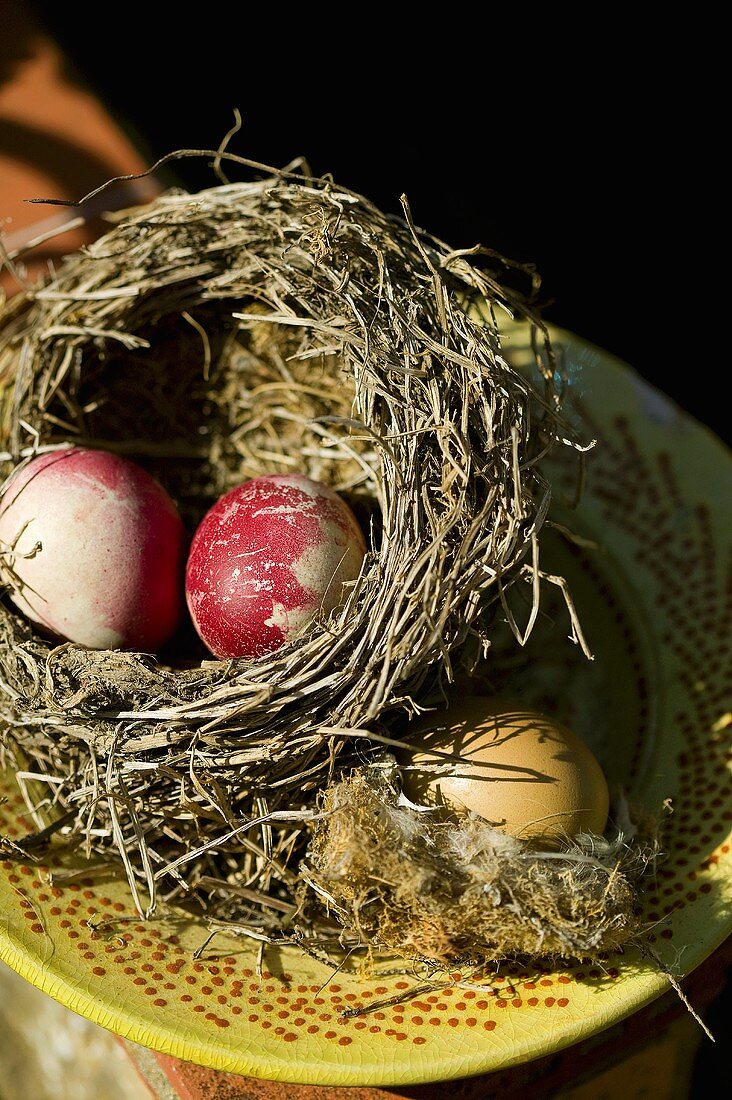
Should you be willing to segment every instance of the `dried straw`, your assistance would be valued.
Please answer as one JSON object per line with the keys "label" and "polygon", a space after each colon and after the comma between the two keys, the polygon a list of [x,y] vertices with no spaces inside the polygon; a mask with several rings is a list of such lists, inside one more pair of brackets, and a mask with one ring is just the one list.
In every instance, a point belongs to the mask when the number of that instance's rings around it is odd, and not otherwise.
{"label": "dried straw", "polygon": [[[266,471],[303,472],[346,494],[368,531],[370,551],[343,609],[273,655],[255,661],[203,659],[190,632],[161,655],[90,650],[44,638],[4,600],[0,604],[0,737],[5,761],[15,765],[39,831],[55,820],[44,837],[107,862],[114,851],[123,862],[137,910],[151,916],[162,899],[201,903],[210,916],[261,940],[286,936],[314,951],[342,935],[326,917],[316,883],[303,893],[299,867],[322,790],[347,767],[403,734],[404,722],[437,681],[452,680],[454,657],[468,645],[489,647],[490,609],[500,600],[520,640],[537,617],[540,583],[537,540],[551,497],[538,463],[556,442],[580,449],[558,417],[561,383],[544,328],[521,298],[498,283],[496,256],[479,248],[454,250],[415,227],[405,200],[403,220],[384,215],[363,197],[290,167],[251,182],[226,183],[193,195],[175,190],[125,214],[97,243],[70,257],[39,287],[28,286],[0,311],[0,361],[3,477],[40,450],[76,443],[121,452],[141,462],[169,487],[191,529],[216,496],[246,478]],[[536,335],[536,375],[530,379],[511,368],[503,356],[497,318],[501,312],[529,316]],[[505,592],[516,580],[527,586],[531,611],[522,627],[511,613]],[[13,583],[13,545],[0,547],[5,583]],[[224,153],[220,162],[251,163]]]}

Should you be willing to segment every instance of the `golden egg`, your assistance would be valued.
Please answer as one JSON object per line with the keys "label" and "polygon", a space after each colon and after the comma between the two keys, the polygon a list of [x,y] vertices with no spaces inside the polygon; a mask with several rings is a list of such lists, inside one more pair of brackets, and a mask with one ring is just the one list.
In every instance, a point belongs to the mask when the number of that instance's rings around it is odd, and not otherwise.
{"label": "golden egg", "polygon": [[[429,805],[442,803],[472,811],[497,828],[524,840],[549,846],[583,832],[602,833],[608,820],[609,798],[606,780],[594,755],[580,739],[558,721],[521,705],[513,706],[502,700],[470,695],[454,702],[447,711],[431,712],[401,734],[415,746],[413,752],[402,754],[404,793],[413,802]],[[458,760],[449,761],[435,753],[448,754]]]}

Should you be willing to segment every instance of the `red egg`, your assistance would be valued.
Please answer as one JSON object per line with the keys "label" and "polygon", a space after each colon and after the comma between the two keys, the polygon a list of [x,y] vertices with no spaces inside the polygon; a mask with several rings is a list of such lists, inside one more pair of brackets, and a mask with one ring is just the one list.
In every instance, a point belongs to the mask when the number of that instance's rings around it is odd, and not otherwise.
{"label": "red egg", "polygon": [[171,498],[153,477],[130,460],[105,452],[78,447],[41,454],[16,471],[0,499],[0,578],[8,587],[12,601],[31,619],[62,638],[93,648],[129,648],[152,652],[168,639],[179,623],[183,605],[181,587],[185,531]]}
{"label": "red egg", "polygon": [[189,555],[186,576],[186,600],[197,631],[208,648],[218,657],[259,657],[270,653],[301,633],[320,612],[326,614],[343,602],[343,583],[357,578],[365,552],[364,536],[354,515],[344,501],[328,487],[299,475],[258,476],[225,494],[205,516],[194,537]]}

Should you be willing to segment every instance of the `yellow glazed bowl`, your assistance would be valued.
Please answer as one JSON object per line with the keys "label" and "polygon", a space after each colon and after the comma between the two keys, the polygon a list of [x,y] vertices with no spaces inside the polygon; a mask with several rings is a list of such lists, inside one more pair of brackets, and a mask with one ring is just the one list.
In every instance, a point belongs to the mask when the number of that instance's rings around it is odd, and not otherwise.
{"label": "yellow glazed bowl", "polygon": [[[552,331],[570,378],[570,414],[599,445],[588,456],[588,486],[571,527],[600,547],[580,552],[559,539],[547,551],[546,568],[566,574],[597,660],[587,663],[566,638],[570,628],[559,612],[550,637],[543,626],[524,653],[502,660],[498,645],[496,674],[531,704],[556,698],[560,716],[591,744],[613,784],[623,783],[631,799],[654,811],[671,799],[664,844],[668,856],[646,887],[643,904],[652,948],[678,977],[690,972],[726,937],[732,924],[732,809],[728,768],[732,715],[729,651],[732,593],[725,585],[729,551],[732,463],[721,443],[624,364],[565,331]],[[438,988],[412,996],[419,979],[409,973],[363,977],[346,970],[333,975],[327,967],[290,949],[265,954],[262,976],[256,973],[256,945],[244,939],[216,937],[197,959],[207,928],[179,912],[147,924],[133,917],[126,884],[116,867],[96,876],[53,877],[44,865],[0,858],[0,957],[31,982],[69,1007],[137,1043],[218,1069],[285,1081],[345,1085],[407,1084],[485,1073],[550,1053],[606,1028],[667,990],[668,978],[635,950],[593,966],[579,964],[560,969],[510,966],[457,980],[445,972],[434,975]],[[28,829],[27,807],[11,775],[0,776],[0,837],[17,841]],[[517,327],[508,334],[506,353],[519,364],[528,354],[525,332]],[[391,1002],[362,1016],[343,1016],[343,1011],[377,1001]],[[559,470],[556,481],[561,495],[565,474]]]}

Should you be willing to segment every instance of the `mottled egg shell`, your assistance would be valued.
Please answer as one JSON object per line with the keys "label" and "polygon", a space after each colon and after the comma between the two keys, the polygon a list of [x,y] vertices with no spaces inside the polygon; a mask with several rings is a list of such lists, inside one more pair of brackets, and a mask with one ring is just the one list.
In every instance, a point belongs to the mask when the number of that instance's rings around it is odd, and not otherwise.
{"label": "mottled egg shell", "polygon": [[295,637],[320,613],[328,614],[343,601],[343,583],[357,578],[365,552],[364,536],[355,517],[345,502],[330,488],[301,475],[259,476],[226,493],[205,516],[193,538],[186,573],[186,595],[189,609],[199,635],[213,654],[219,657],[260,657],[273,651]]}
{"label": "mottled egg shell", "polygon": [[[400,762],[416,769],[403,771],[405,793],[411,801],[427,805],[441,802],[474,812],[495,827],[527,841],[553,847],[560,838],[570,838],[582,832],[602,833],[607,823],[609,799],[605,776],[591,751],[577,736],[555,719],[521,706],[483,697],[468,696],[456,701],[446,712],[431,713],[401,735],[415,745],[413,753],[405,753]],[[460,757],[454,765],[429,754],[436,751]]]}
{"label": "mottled egg shell", "polygon": [[153,652],[170,637],[178,624],[183,609],[182,588],[185,531],[171,498],[152,476],[130,460],[105,452],[78,447],[41,454],[15,472],[0,501],[0,575],[18,609],[55,635],[91,648],[130,648]]}

